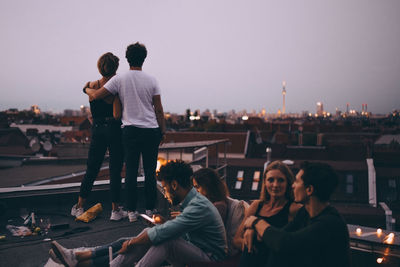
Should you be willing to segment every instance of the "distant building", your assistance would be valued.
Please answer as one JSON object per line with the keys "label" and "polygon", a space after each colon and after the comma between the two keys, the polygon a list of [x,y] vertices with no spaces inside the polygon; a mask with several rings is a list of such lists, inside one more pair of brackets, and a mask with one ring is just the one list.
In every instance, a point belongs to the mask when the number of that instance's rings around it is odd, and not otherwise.
{"label": "distant building", "polygon": [[32,105],[30,110],[36,115],[39,115],[41,112],[39,107],[37,106],[39,105]]}
{"label": "distant building", "polygon": [[282,92],[283,100],[282,113],[284,116],[285,112],[285,108],[286,110],[285,104],[286,88],[286,81],[283,81],[282,84]]}
{"label": "distant building", "polygon": [[319,116],[323,116],[324,113],[323,104],[322,102],[317,102],[316,107],[316,114]]}

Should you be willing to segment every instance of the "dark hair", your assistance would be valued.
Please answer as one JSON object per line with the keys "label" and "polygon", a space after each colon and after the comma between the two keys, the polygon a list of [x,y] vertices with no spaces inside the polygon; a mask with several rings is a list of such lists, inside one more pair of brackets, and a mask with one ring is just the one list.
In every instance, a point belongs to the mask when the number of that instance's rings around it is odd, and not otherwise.
{"label": "dark hair", "polygon": [[138,42],[137,42],[133,44],[132,44],[127,47],[126,54],[126,58],[131,68],[132,67],[140,67],[142,66],[144,61],[147,56],[147,51],[146,47],[142,44]]}
{"label": "dark hair", "polygon": [[199,186],[200,186],[204,189],[206,193],[206,197],[212,202],[226,200],[229,194],[226,184],[221,179],[217,172],[215,170],[208,168],[203,168],[193,173],[193,177]]}
{"label": "dark hair", "polygon": [[118,68],[119,64],[119,58],[111,53],[109,52],[104,54],[98,59],[97,66],[100,73],[103,77],[109,77],[114,76]]}
{"label": "dark hair", "polygon": [[287,185],[286,188],[285,193],[285,197],[289,200],[293,200],[293,196],[292,185],[294,180],[294,176],[292,172],[288,166],[280,161],[272,161],[267,167],[263,175],[262,186],[261,192],[260,195],[260,200],[265,202],[269,200],[270,196],[268,192],[265,187],[265,182],[267,173],[272,170],[279,170],[286,178]]}
{"label": "dark hair", "polygon": [[169,184],[174,180],[176,180],[181,187],[186,188],[190,188],[192,185],[191,181],[191,177],[193,173],[191,166],[183,161],[179,160],[174,160],[176,161],[171,161],[169,162],[165,165],[161,167],[157,175],[157,180],[166,182]]}
{"label": "dark hair", "polygon": [[312,185],[314,189],[313,195],[317,197],[320,201],[325,202],[329,200],[331,195],[335,190],[338,184],[338,177],[336,173],[330,165],[324,163],[316,162],[311,163],[311,162],[306,161],[301,163],[300,168],[304,173],[301,178],[302,178],[305,187]]}

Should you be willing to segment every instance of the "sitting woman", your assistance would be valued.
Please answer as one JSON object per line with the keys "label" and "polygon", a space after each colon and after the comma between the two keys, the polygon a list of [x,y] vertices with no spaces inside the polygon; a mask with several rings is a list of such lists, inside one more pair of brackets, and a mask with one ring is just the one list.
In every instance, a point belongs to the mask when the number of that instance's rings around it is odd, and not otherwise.
{"label": "sitting woman", "polygon": [[260,237],[256,236],[254,230],[244,228],[244,223],[246,218],[253,215],[263,220],[276,227],[282,227],[292,220],[297,211],[302,206],[293,202],[292,185],[294,177],[290,169],[283,163],[279,161],[274,161],[268,165],[264,173],[262,187],[259,200],[255,200],[250,206],[246,212],[245,217],[236,234],[234,240],[234,245],[242,250],[242,255],[240,261],[240,266],[265,266],[268,259],[268,248],[260,241]]}
{"label": "sitting woman", "polygon": [[237,262],[239,261],[240,252],[234,245],[233,239],[241,222],[244,217],[245,211],[248,206],[246,202],[242,200],[240,201],[229,197],[229,192],[225,182],[223,182],[218,174],[215,170],[208,168],[203,168],[193,173],[193,185],[198,191],[200,193],[208,198],[212,202],[219,212],[224,223],[226,229],[228,249],[228,258],[223,262],[211,264],[207,263],[191,264],[188,266],[237,266]]}
{"label": "sitting woman", "polygon": [[197,191],[208,198],[214,205],[217,209],[225,225],[227,220],[228,199],[229,193],[226,185],[221,179],[216,171],[212,169],[208,168],[203,168],[193,173],[193,178],[192,182]]}

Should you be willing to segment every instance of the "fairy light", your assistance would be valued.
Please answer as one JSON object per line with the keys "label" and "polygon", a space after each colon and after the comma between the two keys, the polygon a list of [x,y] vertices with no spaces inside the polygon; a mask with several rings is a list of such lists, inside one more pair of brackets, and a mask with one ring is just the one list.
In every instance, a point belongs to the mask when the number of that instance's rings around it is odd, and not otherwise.
{"label": "fairy light", "polygon": [[381,264],[382,263],[384,259],[382,258],[377,258],[377,260],[376,260],[378,264]]}

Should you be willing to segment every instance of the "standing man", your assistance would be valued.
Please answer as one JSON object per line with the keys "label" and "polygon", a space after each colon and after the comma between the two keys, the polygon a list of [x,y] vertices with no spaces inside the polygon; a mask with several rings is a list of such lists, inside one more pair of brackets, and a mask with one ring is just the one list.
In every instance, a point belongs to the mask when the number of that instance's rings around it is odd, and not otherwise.
{"label": "standing man", "polygon": [[137,42],[128,46],[126,52],[126,58],[130,67],[129,71],[123,74],[115,76],[111,79],[99,90],[85,89],[86,93],[94,99],[101,99],[111,94],[116,95],[118,94],[122,104],[122,137],[124,148],[126,171],[125,190],[129,221],[132,222],[137,220],[139,214],[136,210],[137,206],[137,178],[140,156],[142,155],[145,180],[146,214],[152,216],[156,203],[157,198],[155,173],[158,154],[158,147],[165,133],[165,125],[164,116],[160,93],[160,89],[155,78],[147,74],[142,71],[142,66],[147,55],[147,50],[144,45]]}
{"label": "standing man", "polygon": [[[293,184],[294,201],[305,205],[295,216],[294,220],[281,229],[273,227],[263,220],[259,220],[256,216],[250,216],[245,222],[245,227],[254,230],[253,234],[257,234],[273,252],[267,266],[301,266],[316,267],[320,266],[333,267],[339,266],[344,267],[350,267],[350,261],[349,236],[347,226],[343,219],[335,208],[329,205],[329,200],[331,195],[334,191],[338,183],[338,179],[334,171],[329,165],[321,163],[314,163],[304,162],[301,166],[299,171]],[[249,235],[245,237],[245,242],[249,241],[253,238]]]}

